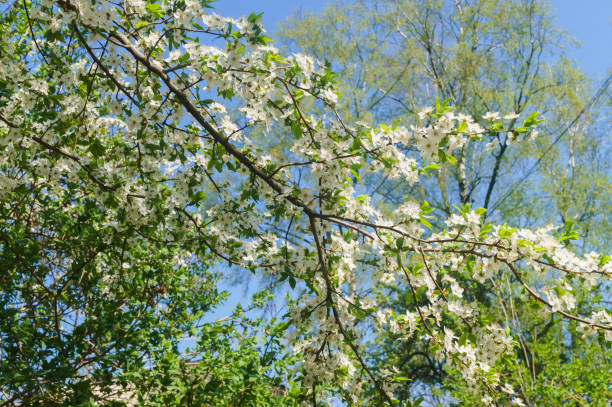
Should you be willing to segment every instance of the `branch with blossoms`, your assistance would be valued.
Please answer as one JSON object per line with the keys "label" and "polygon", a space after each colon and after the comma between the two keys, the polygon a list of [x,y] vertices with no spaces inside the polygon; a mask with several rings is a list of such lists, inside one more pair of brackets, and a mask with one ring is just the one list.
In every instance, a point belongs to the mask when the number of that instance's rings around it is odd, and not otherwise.
{"label": "branch with blossoms", "polygon": [[[364,174],[378,174],[415,183],[446,165],[455,165],[454,151],[471,142],[486,142],[502,132],[521,142],[536,135],[537,113],[532,113],[516,127],[518,116],[489,113],[480,122],[469,116],[455,113],[446,101],[420,112],[420,122],[408,127],[344,122],[335,107],[338,97],[331,67],[302,54],[283,57],[267,40],[256,16],[236,20],[207,13],[198,2],[99,2],[64,0],[42,1],[28,12],[28,23],[38,29],[39,59],[10,60],[0,68],[0,74],[11,94],[0,102],[3,168],[18,168],[29,177],[3,182],[4,195],[33,180],[44,179],[50,199],[63,194],[70,185],[79,185],[82,193],[106,211],[105,227],[143,240],[179,246],[202,246],[169,261],[169,270],[200,256],[272,276],[277,282],[288,280],[295,296],[286,317],[290,327],[284,344],[301,359],[296,371],[313,404],[338,394],[348,402],[367,397],[394,406],[394,391],[404,379],[395,372],[374,371],[365,341],[367,331],[391,330],[405,338],[416,337],[428,344],[432,356],[459,369],[467,382],[489,394],[482,403],[493,405],[494,400],[519,400],[501,378],[500,361],[513,355],[513,338],[502,327],[490,324],[459,282],[466,279],[483,286],[509,272],[524,288],[527,295],[563,317],[579,322],[585,333],[599,333],[612,341],[612,315],[605,309],[588,316],[575,314],[570,278],[588,287],[612,274],[609,258],[590,253],[585,259],[572,254],[561,242],[571,236],[552,237],[550,227],[534,231],[484,223],[485,210],[464,206],[445,220],[446,228],[436,232],[429,221],[432,211],[428,203],[409,201],[390,212],[365,193]],[[398,316],[390,309],[378,309],[373,293],[391,285],[409,290],[415,311]],[[521,276],[522,267],[542,273],[562,272],[566,277],[539,288],[530,287]],[[124,271],[108,268],[106,285]],[[2,46],[17,53],[16,44],[5,41]],[[368,385],[375,387],[377,396],[366,395]]]}

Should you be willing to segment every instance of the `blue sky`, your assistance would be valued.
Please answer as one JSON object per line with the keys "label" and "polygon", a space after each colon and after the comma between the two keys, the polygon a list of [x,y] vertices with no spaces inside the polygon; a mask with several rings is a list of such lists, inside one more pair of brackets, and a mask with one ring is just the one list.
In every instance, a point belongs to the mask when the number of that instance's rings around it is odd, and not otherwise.
{"label": "blue sky", "polygon": [[[596,85],[612,67],[612,0],[549,0],[558,26],[580,42],[581,46],[575,49],[568,49],[569,56],[576,61],[580,68],[593,78]],[[328,0],[218,0],[214,5],[217,13],[224,15],[237,17],[255,12],[263,12],[264,27],[272,34],[278,23],[300,10],[317,12],[323,9]]]}
{"label": "blue sky", "polygon": [[600,80],[612,67],[612,0],[552,0],[552,9],[557,18],[557,24],[580,42],[581,46],[569,52],[570,56],[577,61],[582,69],[588,74]]}

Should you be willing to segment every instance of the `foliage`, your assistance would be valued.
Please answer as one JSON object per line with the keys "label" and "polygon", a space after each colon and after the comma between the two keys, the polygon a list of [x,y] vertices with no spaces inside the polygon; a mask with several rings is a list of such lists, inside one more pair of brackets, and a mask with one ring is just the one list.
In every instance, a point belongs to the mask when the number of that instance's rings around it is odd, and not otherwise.
{"label": "foliage", "polygon": [[[301,54],[282,56],[265,37],[257,15],[235,20],[209,13],[207,1],[43,1],[7,3],[1,20],[0,111],[0,239],[0,317],[0,398],[4,405],[317,405],[336,402],[355,405],[397,405],[396,390],[408,379],[396,366],[379,368],[371,338],[396,335],[398,341],[417,341],[428,356],[461,373],[460,379],[482,404],[522,403],[507,375],[517,357],[516,346],[522,332],[506,329],[492,319],[489,304],[497,281],[512,277],[521,285],[516,300],[537,302],[543,313],[576,322],[575,332],[607,345],[612,339],[612,317],[590,289],[612,273],[610,258],[596,254],[576,256],[563,242],[576,237],[573,229],[540,228],[534,231],[487,223],[486,209],[464,204],[436,223],[430,203],[407,201],[393,210],[382,208],[365,193],[367,174],[417,182],[451,165],[458,149],[512,131],[518,143],[535,134],[539,116],[489,113],[483,120],[455,112],[448,101],[439,101],[410,128],[345,121],[337,109],[337,79],[330,66]],[[255,318],[253,311],[271,301],[266,292],[255,295],[252,311],[239,308],[228,318],[212,319],[211,312],[227,295],[219,291],[218,278],[232,268],[290,283],[286,314],[278,319]],[[399,314],[377,298],[403,292],[410,311]],[[578,307],[570,283],[585,289],[590,307]],[[544,277],[536,286],[525,281],[526,270]],[[292,147],[278,154],[278,135]]]}

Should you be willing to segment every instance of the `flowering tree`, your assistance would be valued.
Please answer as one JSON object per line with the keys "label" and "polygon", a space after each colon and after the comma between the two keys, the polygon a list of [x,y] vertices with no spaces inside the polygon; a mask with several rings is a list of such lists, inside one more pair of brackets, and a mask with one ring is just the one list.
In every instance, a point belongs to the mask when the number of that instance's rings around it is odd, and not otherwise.
{"label": "flowering tree", "polygon": [[[466,288],[491,285],[507,274],[522,283],[522,296],[539,302],[546,311],[577,322],[584,333],[612,341],[612,316],[605,308],[584,316],[576,310],[571,284],[589,288],[612,273],[608,257],[592,253],[580,259],[562,243],[576,237],[571,229],[559,232],[553,226],[534,231],[484,223],[484,210],[463,205],[445,221],[443,231],[432,228],[430,204],[410,200],[390,211],[363,193],[365,174],[381,174],[415,183],[444,166],[455,165],[452,152],[469,142],[487,142],[488,136],[503,132],[519,142],[536,133],[537,112],[523,118],[491,112],[477,119],[456,112],[445,102],[422,110],[419,122],[410,126],[346,123],[336,109],[335,77],[329,66],[302,54],[284,57],[268,42],[256,15],[237,20],[206,12],[206,1],[45,1],[8,3],[2,17],[0,84],[1,195],[0,400],[5,405],[116,405],[120,404],[317,405],[334,399],[349,405],[395,405],[394,389],[411,379],[396,369],[374,370],[368,338],[392,331],[400,341],[420,341],[430,357],[459,372],[483,405],[524,404],[504,378],[507,363],[515,357],[513,332],[488,320],[483,299],[473,297]],[[288,312],[280,321],[251,320],[240,310],[224,320],[207,321],[204,314],[223,299],[214,282],[227,266],[289,282],[292,292],[287,301]],[[377,305],[376,298],[396,287],[406,288],[408,311],[399,315]],[[543,275],[542,285],[528,286],[520,274],[526,267]],[[179,346],[187,337],[196,342],[194,350]],[[278,134],[290,148],[277,150]],[[254,300],[255,307],[268,301],[263,293]],[[256,331],[265,342],[256,345]]]}

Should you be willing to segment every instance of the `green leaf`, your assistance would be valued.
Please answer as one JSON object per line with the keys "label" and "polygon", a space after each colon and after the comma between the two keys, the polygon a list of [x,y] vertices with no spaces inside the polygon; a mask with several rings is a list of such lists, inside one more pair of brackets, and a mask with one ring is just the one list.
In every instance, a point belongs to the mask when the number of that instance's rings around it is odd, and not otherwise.
{"label": "green leaf", "polygon": [[479,215],[481,216],[485,215],[487,211],[486,209],[482,207],[477,207],[474,212]]}
{"label": "green leaf", "polygon": [[498,122],[499,123],[494,123],[490,128],[491,131],[498,131],[502,129],[503,125],[502,123]]}
{"label": "green leaf", "polygon": [[398,238],[395,243],[397,244],[396,245],[397,249],[402,250],[404,242],[404,238],[402,237]]}
{"label": "green leaf", "polygon": [[247,18],[247,21],[253,24],[258,23],[263,15],[263,12],[259,13],[252,12]]}
{"label": "green leaf", "polygon": [[153,15],[158,18],[162,18],[164,14],[160,5],[156,3],[148,3],[146,6],[146,10],[148,13]]}
{"label": "green leaf", "polygon": [[457,128],[457,132],[465,132],[467,129],[468,128],[467,123],[466,121],[462,121],[460,125]]}
{"label": "green leaf", "polygon": [[545,120],[541,120],[537,118],[538,116],[538,112],[532,112],[526,119],[523,124],[524,127],[532,127],[539,123],[543,122]]}
{"label": "green leaf", "polygon": [[432,171],[440,169],[440,164],[436,163],[429,163],[424,169],[427,171]]}
{"label": "green leaf", "polygon": [[289,279],[289,283],[292,289],[294,289],[296,285],[296,279],[292,276],[290,276]]}
{"label": "green leaf", "polygon": [[420,223],[427,227],[427,228],[432,229],[432,225],[431,224],[428,220],[423,217],[419,218]]}

